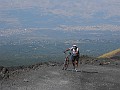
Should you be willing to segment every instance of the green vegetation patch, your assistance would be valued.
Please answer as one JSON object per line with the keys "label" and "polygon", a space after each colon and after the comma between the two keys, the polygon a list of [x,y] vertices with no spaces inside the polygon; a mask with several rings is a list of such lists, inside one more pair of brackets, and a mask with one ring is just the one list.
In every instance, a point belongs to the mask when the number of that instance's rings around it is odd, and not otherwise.
{"label": "green vegetation patch", "polygon": [[107,53],[100,56],[97,58],[111,58],[117,56],[120,52],[120,48],[118,49],[117,49]]}

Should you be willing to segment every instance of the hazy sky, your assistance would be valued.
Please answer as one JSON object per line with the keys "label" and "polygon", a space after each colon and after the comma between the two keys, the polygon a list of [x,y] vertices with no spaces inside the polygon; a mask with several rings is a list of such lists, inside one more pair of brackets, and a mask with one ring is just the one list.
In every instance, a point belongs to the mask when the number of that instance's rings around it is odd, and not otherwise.
{"label": "hazy sky", "polygon": [[[34,22],[36,21],[34,20],[42,20],[38,18],[43,18],[43,16],[49,17],[49,19],[45,19],[48,23],[53,21],[53,22],[56,20],[60,22],[55,22],[55,23],[59,23],[62,24],[62,22],[64,22],[68,23],[67,20],[70,20],[71,23],[75,23],[82,22],[78,24],[85,23],[92,23],[90,22],[97,23],[101,23],[105,22],[109,24],[115,24],[119,25],[120,21],[120,0],[0,0],[0,24],[6,23],[10,25],[20,25],[24,22],[29,22],[29,21],[27,17],[34,18],[30,20]],[[47,22],[41,22],[37,21],[35,22],[41,23],[42,23],[42,26],[45,23],[46,24]],[[61,20],[63,21],[59,21],[59,17]],[[51,15],[53,16],[48,16]],[[26,14],[27,13],[29,14]],[[66,18],[67,16],[67,19]]]}

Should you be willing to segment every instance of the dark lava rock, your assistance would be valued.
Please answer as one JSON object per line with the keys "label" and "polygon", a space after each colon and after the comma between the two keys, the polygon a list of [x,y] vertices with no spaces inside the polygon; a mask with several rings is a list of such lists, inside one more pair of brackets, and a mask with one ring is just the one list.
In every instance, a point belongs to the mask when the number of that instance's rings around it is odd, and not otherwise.
{"label": "dark lava rock", "polygon": [[4,79],[9,78],[9,72],[7,68],[3,67],[0,72],[0,79],[6,78]]}

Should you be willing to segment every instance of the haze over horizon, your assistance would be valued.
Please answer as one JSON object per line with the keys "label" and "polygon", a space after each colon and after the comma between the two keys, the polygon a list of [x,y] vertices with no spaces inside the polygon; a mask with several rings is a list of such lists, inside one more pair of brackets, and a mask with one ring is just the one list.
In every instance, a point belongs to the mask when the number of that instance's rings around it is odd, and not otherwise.
{"label": "haze over horizon", "polygon": [[50,28],[57,27],[62,25],[71,26],[89,26],[106,25],[114,27],[113,29],[117,27],[117,30],[119,30],[120,20],[120,1],[118,0],[76,0],[72,1],[74,0],[0,0],[0,28],[39,28]]}

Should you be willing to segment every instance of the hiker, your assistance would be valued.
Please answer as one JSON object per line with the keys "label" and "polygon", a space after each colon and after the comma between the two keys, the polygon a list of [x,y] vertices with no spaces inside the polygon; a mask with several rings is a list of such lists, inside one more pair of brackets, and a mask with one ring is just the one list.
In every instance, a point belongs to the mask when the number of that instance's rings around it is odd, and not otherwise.
{"label": "hiker", "polygon": [[79,57],[79,48],[75,45],[72,46],[72,47],[65,50],[64,53],[66,53],[66,51],[71,51],[71,58],[74,69],[75,70],[77,71],[76,66],[78,67]]}

